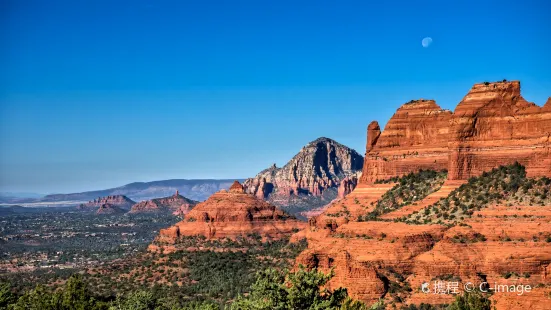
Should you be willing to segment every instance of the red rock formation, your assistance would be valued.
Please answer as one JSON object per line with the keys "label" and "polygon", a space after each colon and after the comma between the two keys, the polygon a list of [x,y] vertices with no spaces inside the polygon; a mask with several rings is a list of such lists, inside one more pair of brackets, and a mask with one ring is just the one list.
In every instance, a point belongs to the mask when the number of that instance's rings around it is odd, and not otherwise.
{"label": "red rock formation", "polygon": [[183,204],[171,213],[174,215],[183,217],[184,216],[192,210],[192,208],[196,205],[195,204],[185,203]]}
{"label": "red rock formation", "polygon": [[326,205],[321,207],[311,209],[306,211],[300,212],[303,217],[310,218],[315,217],[323,213],[335,203],[349,194],[355,189],[358,183],[359,179],[358,175],[362,175],[357,173],[357,174],[345,177],[341,182],[338,188],[337,198]]}
{"label": "red rock formation", "polygon": [[[542,109],[520,97],[520,82],[505,82],[476,84],[452,113],[441,109],[434,101],[424,100],[412,101],[399,108],[381,134],[376,122],[369,124],[365,160],[360,183],[349,195],[330,204],[322,214],[309,220],[309,227],[294,235],[292,241],[307,237],[309,248],[298,257],[296,263],[323,269],[334,267],[337,274],[329,284],[332,288],[344,286],[353,297],[372,302],[381,297],[390,298],[387,290],[382,284],[395,273],[404,275],[414,291],[405,295],[406,303],[449,303],[454,299],[449,295],[428,295],[417,290],[422,283],[452,275],[460,278],[460,287],[468,281],[479,283],[483,281],[510,284],[551,285],[551,244],[544,241],[551,237],[551,206],[496,206],[476,212],[460,226],[448,227],[437,225],[411,225],[391,221],[420,210],[447,195],[470,177],[478,175],[495,167],[517,161],[526,166],[528,176],[551,176],[551,97]],[[449,179],[440,190],[413,204],[382,216],[375,222],[354,222],[357,216],[372,211],[376,202],[394,184],[374,184],[374,180],[400,176],[420,169],[449,170]],[[551,300],[545,297],[547,287],[527,299],[493,294],[499,309],[512,309],[538,307],[542,309],[551,308]],[[527,276],[504,278],[507,273]]]}
{"label": "red rock formation", "polygon": [[528,176],[542,176],[551,174],[551,112],[525,100],[520,94],[520,81],[475,84],[455,109],[450,125],[450,133],[449,148],[450,152],[449,179],[466,179],[472,176],[476,176],[497,166],[512,163],[517,161],[526,167]]}
{"label": "red rock formation", "polygon": [[551,111],[551,97],[549,97],[547,101],[543,107],[542,106],[542,110],[548,112],[546,111]]}
{"label": "red rock formation", "polygon": [[526,166],[528,176],[538,176],[551,175],[551,99],[541,108],[521,97],[519,81],[503,82],[475,84],[469,92],[458,105],[453,113],[441,109],[433,100],[420,100],[408,102],[399,108],[386,125],[384,131],[379,134],[377,122],[372,122],[368,128],[368,138],[361,182],[368,183],[417,171],[420,169],[449,170],[449,180],[464,180],[500,165],[505,165],[517,161]]}
{"label": "red rock formation", "polygon": [[228,191],[223,190],[214,194],[205,201],[198,204],[186,215],[184,220],[169,228],[162,230],[156,240],[157,244],[177,244],[180,236],[194,236],[201,235],[207,238],[229,238],[246,237],[252,234],[258,234],[264,239],[277,239],[290,235],[297,230],[305,227],[306,223],[300,221],[280,210],[275,206],[244,192],[243,186],[237,180]]}
{"label": "red rock formation", "polygon": [[372,122],[368,129],[368,140],[361,181],[366,183],[414,172],[420,169],[429,169],[440,170],[447,169],[448,163],[448,127],[452,115],[450,111],[441,109],[434,100],[425,100],[421,99],[407,103],[400,107],[387,124],[380,135],[377,122]]}
{"label": "red rock formation", "polygon": [[[461,226],[449,228],[438,225],[409,225],[404,223],[382,222],[350,222],[339,225],[333,232],[315,227],[307,228],[308,249],[298,256],[296,263],[325,270],[334,266],[336,272],[335,277],[329,285],[333,288],[344,286],[353,297],[372,302],[385,295],[387,291],[381,288],[382,279],[396,273],[404,275],[414,290],[407,298],[408,303],[432,303],[451,302],[452,296],[443,299],[436,296],[425,298],[414,292],[424,283],[453,275],[460,279],[461,286],[466,282],[479,283],[484,280],[490,283],[528,284],[534,287],[539,284],[551,285],[551,245],[544,240],[551,235],[551,206],[515,206],[511,207],[497,206],[477,212]],[[530,276],[504,278],[505,273],[513,273]],[[348,272],[348,266],[355,266],[357,271],[352,275]],[[343,263],[342,253],[346,253],[347,257]],[[482,241],[474,236],[485,236]],[[371,273],[374,267],[377,273]]]}
{"label": "red rock formation", "polygon": [[101,207],[101,206],[106,204],[109,205],[119,207],[119,208],[128,210],[136,203],[124,195],[109,195],[111,196],[100,197],[84,204],[79,205],[77,208],[81,210],[94,210]]}
{"label": "red rock formation", "polygon": [[102,204],[99,208],[96,213],[97,215],[106,214],[118,214],[123,213],[126,211],[115,205],[109,204]]}
{"label": "red rock formation", "polygon": [[358,177],[354,175],[349,177],[345,177],[341,182],[338,188],[338,198],[343,198],[354,190],[358,182]]}
{"label": "red rock formation", "polygon": [[377,121],[372,121],[368,126],[367,133],[367,137],[366,154],[370,152],[376,144],[381,134],[380,127]]}
{"label": "red rock formation", "polygon": [[327,207],[323,213],[318,216],[309,219],[310,225],[321,229],[326,228],[333,230],[340,225],[356,219],[360,215],[366,214],[374,209],[376,201],[385,193],[395,185],[394,183],[389,183],[387,184],[360,184],[348,195],[343,199],[337,200],[333,202]]}
{"label": "red rock formation", "polygon": [[234,181],[234,183],[230,186],[229,191],[231,193],[242,193],[244,192],[244,188],[242,184],[241,185],[238,181]]}
{"label": "red rock formation", "polygon": [[171,212],[177,215],[183,215],[196,205],[198,202],[189,199],[181,195],[176,191],[175,195],[168,197],[149,200],[140,202],[132,206],[130,213],[141,213],[164,212]]}

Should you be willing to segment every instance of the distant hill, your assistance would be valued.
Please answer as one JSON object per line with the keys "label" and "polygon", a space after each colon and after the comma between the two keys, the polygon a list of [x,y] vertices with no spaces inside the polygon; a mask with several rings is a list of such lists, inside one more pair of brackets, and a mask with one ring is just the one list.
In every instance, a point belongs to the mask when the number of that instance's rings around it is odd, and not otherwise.
{"label": "distant hill", "polygon": [[181,195],[176,190],[176,193],[169,197],[158,198],[150,200],[142,201],[136,204],[131,207],[130,213],[145,213],[168,212],[176,212],[181,209],[190,211],[189,210],[199,202],[197,201],[191,200]]}
{"label": "distant hill", "polygon": [[51,207],[47,208],[41,207],[25,207],[18,205],[0,205],[0,216],[5,216],[15,214],[32,213],[55,212],[60,212],[64,211],[71,210],[71,208],[63,207]]}
{"label": "distant hill", "polygon": [[[5,201],[0,196],[0,203],[37,203],[50,202],[73,201],[83,202],[106,196],[119,195],[124,195],[135,201],[149,200],[155,198],[171,196],[176,191],[189,198],[194,200],[201,201],[205,200],[214,193],[222,189],[228,189],[236,179],[224,179],[219,180],[213,179],[174,179],[148,182],[136,182],[115,188],[77,193],[61,194],[53,194],[45,196],[41,198],[29,198]],[[236,180],[243,181],[243,179]]]}

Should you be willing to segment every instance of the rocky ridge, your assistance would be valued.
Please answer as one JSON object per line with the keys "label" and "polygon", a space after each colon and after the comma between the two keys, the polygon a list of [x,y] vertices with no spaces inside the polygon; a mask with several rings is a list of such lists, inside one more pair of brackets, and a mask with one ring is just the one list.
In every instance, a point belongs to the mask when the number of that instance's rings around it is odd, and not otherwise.
{"label": "rocky ridge", "polygon": [[[551,309],[551,240],[551,207],[550,194],[551,161],[550,143],[551,131],[551,97],[542,108],[520,97],[520,82],[504,82],[475,84],[453,112],[441,109],[433,100],[418,100],[407,103],[400,107],[381,132],[377,121],[368,125],[366,152],[362,176],[356,188],[348,195],[331,203],[323,213],[310,219],[308,228],[295,234],[291,240],[308,239],[308,249],[297,258],[296,264],[327,271],[334,267],[335,277],[327,284],[331,288],[346,287],[353,297],[372,303],[380,298],[399,307],[422,303],[445,304],[453,301],[453,294],[426,294],[420,291],[421,283],[442,280],[459,282],[459,288],[467,282],[478,283],[484,282],[510,285],[529,284],[534,289],[527,298],[496,293],[491,298],[498,309]],[[408,204],[379,215],[375,211],[381,198],[401,181],[397,177],[421,170],[448,170],[447,179],[441,186]],[[490,169],[514,163],[523,164],[495,170],[500,173],[493,184],[486,181]],[[375,214],[374,218],[365,219],[365,214]]]}
{"label": "rocky ridge", "polygon": [[347,179],[346,183],[341,190],[342,196],[354,186],[353,176],[362,169],[363,157],[355,151],[333,140],[322,137],[309,143],[283,167],[279,168],[274,165],[262,171],[253,178],[247,179],[244,183],[245,191],[259,198],[264,199],[280,207],[294,211],[300,211],[325,205],[337,196],[337,190],[343,180]]}
{"label": "rocky ridge", "polygon": [[117,207],[124,210],[129,210],[136,202],[123,195],[108,195],[110,196],[100,197],[83,204],[80,204],[76,209],[83,210],[91,210],[95,211],[99,208],[104,205],[108,205],[113,207]]}
{"label": "rocky ridge", "polygon": [[106,203],[101,205],[96,212],[97,215],[114,214],[121,214],[126,212],[127,211],[123,209],[116,205],[114,205]]}
{"label": "rocky ridge", "polygon": [[190,211],[198,202],[187,198],[181,195],[176,191],[174,195],[168,197],[160,198],[153,199],[140,202],[132,206],[130,213],[144,213],[167,212],[171,212],[177,215],[183,215]]}
{"label": "rocky ridge", "polygon": [[503,81],[501,82],[475,84],[453,112],[440,108],[434,100],[413,100],[401,106],[391,118],[381,133],[377,122],[372,122],[368,127],[368,135],[361,182],[368,183],[417,171],[420,169],[449,170],[449,180],[464,180],[498,166],[512,163],[517,161],[526,167],[529,176],[542,176],[551,174],[551,119],[550,100],[542,107],[526,101],[521,95],[519,81]]}

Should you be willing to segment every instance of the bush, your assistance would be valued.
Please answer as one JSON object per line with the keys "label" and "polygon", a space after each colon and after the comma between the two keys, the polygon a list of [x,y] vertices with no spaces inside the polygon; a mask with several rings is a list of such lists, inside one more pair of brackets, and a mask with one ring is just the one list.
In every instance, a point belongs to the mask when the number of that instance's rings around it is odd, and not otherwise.
{"label": "bush", "polygon": [[[257,280],[253,286],[250,295],[245,298],[240,296],[231,306],[231,309],[240,310],[263,310],[320,309],[338,309],[347,297],[346,289],[338,289],[332,292],[326,289],[319,289],[329,281],[334,273],[324,274],[315,270],[307,271],[301,266],[297,272],[285,274],[275,269],[268,269],[260,273]],[[361,309],[358,303],[354,303],[354,308],[348,309]],[[347,306],[352,306],[352,302],[347,302]]]}
{"label": "bush", "polygon": [[474,292],[470,292],[463,295],[456,296],[455,301],[449,305],[448,310],[491,310],[491,301],[479,293]]}

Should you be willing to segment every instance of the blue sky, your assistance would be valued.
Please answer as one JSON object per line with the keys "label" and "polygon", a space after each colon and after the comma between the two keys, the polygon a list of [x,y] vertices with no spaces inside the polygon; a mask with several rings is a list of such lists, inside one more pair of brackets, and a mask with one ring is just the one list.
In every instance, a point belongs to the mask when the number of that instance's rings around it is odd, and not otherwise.
{"label": "blue sky", "polygon": [[[551,8],[547,1],[504,1],[276,1],[61,1],[5,0],[0,5],[0,191],[69,192],[107,188],[131,182],[178,178],[240,178],[252,176],[272,163],[282,165],[308,142],[325,135],[364,153],[367,123],[375,119],[383,125],[401,104],[415,98],[432,98],[444,108],[453,109],[474,83],[504,79],[521,80],[524,98],[542,105],[551,94],[551,23],[547,15]],[[422,48],[421,41],[426,36],[434,39],[429,48]]]}

